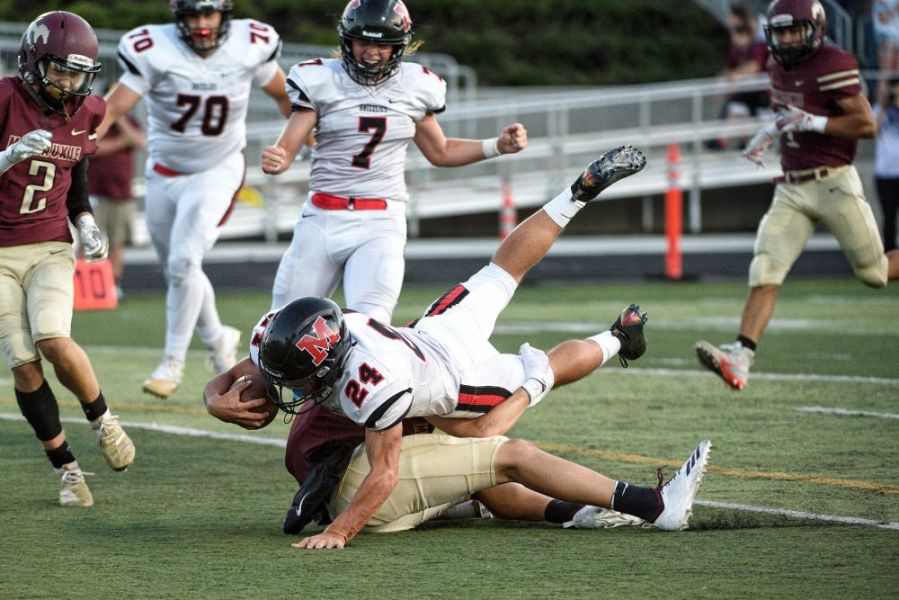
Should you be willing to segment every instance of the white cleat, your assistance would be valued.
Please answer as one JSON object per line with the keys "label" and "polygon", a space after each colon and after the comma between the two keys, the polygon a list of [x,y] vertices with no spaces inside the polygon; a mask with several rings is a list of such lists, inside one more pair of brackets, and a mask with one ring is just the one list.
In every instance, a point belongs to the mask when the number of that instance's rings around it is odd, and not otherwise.
{"label": "white cleat", "polygon": [[93,499],[84,477],[85,473],[80,468],[77,461],[65,465],[58,469],[54,468],[55,473],[60,479],[60,486],[59,501],[60,505],[68,507],[89,507],[93,506]]}
{"label": "white cleat", "polygon": [[118,417],[108,411],[92,424],[97,444],[110,467],[117,471],[125,470],[133,464],[135,456],[135,447],[132,441],[122,428]]}
{"label": "white cleat", "polygon": [[638,526],[643,524],[644,520],[635,516],[596,506],[586,505],[575,514],[571,520],[562,524],[562,528],[589,529],[602,529],[619,527],[624,526]]}
{"label": "white cleat", "polygon": [[699,360],[706,368],[719,375],[732,389],[741,390],[745,388],[748,382],[749,371],[755,359],[755,352],[743,346],[737,342],[715,346],[706,341],[700,341],[694,346]]}
{"label": "white cleat", "polygon": [[183,376],[184,368],[184,362],[172,357],[166,357],[143,384],[143,391],[163,399],[168,398],[176,389],[180,383]]}
{"label": "white cleat", "polygon": [[711,445],[709,439],[700,443],[670,480],[661,487],[659,495],[663,504],[663,510],[651,525],[660,529],[670,531],[686,529],[692,512],[692,506],[708,462]]}
{"label": "white cleat", "polygon": [[218,341],[209,347],[210,358],[215,372],[220,373],[229,369],[237,362],[237,358],[241,337],[241,333],[238,329],[228,326],[223,326],[221,335]]}

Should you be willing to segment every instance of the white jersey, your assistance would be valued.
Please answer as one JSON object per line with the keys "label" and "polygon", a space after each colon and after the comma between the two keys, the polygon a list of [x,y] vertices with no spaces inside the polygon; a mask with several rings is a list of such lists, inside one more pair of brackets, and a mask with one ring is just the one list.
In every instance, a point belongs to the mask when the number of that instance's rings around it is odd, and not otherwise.
{"label": "white jersey", "polygon": [[314,110],[317,116],[316,142],[313,148],[310,187],[312,191],[347,197],[380,198],[405,202],[408,198],[404,176],[407,145],[415,134],[415,123],[421,121],[429,113],[439,113],[445,110],[446,85],[444,80],[427,68],[415,63],[401,63],[397,73],[381,84],[374,86],[362,86],[352,80],[343,67],[340,59],[317,59],[293,65],[288,75],[287,91],[294,107]]}
{"label": "white jersey", "polygon": [[279,70],[276,60],[280,51],[280,38],[272,27],[253,20],[231,20],[229,33],[219,48],[204,59],[180,39],[175,24],[150,25],[132,30],[122,37],[118,49],[119,62],[125,72],[119,82],[146,97],[149,117],[148,140],[150,160],[181,173],[195,173],[207,170],[219,164],[227,157],[243,149],[246,142],[246,115],[252,86],[265,86]]}

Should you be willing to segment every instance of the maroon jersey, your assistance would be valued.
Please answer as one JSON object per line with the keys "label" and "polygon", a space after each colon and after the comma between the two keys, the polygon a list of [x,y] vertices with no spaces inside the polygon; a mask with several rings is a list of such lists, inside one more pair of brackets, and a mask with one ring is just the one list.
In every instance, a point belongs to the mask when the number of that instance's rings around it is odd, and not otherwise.
{"label": "maroon jersey", "polygon": [[[833,45],[825,44],[819,51],[806,60],[787,68],[771,60],[768,67],[772,86],[772,108],[776,109],[789,104],[795,106],[815,115],[833,117],[845,114],[836,101],[861,94],[861,87],[858,65],[854,56]],[[803,170],[823,166],[839,166],[852,164],[856,151],[858,140],[841,138],[813,132],[787,132],[781,139],[781,164],[784,171]]]}
{"label": "maroon jersey", "polygon": [[[134,149],[130,147],[126,147],[102,156],[97,155],[91,158],[88,169],[89,194],[116,200],[130,200],[132,195],[133,161]],[[117,124],[113,124],[104,137],[104,141],[111,141],[121,136],[122,134]],[[139,129],[141,124],[131,116],[124,116],[132,126]]]}
{"label": "maroon jersey", "polygon": [[41,155],[27,159],[12,167],[0,178],[0,246],[4,247],[48,241],[72,241],[68,223],[67,195],[71,182],[71,173],[74,166],[96,150],[97,144],[95,131],[105,114],[106,105],[102,97],[90,96],[70,120],[57,113],[46,113],[38,107],[18,77],[0,78],[0,148],[4,149],[12,145],[28,132],[39,129],[50,131],[53,135],[51,148]]}
{"label": "maroon jersey", "polygon": [[[303,408],[301,414],[295,418],[288,436],[285,463],[287,469],[295,478],[300,485],[306,477],[314,459],[316,451],[330,442],[352,440],[358,443],[364,442],[365,428],[356,424],[343,415],[335,413],[320,405],[316,405],[311,408]],[[403,420],[403,435],[430,433],[435,428],[421,418]]]}

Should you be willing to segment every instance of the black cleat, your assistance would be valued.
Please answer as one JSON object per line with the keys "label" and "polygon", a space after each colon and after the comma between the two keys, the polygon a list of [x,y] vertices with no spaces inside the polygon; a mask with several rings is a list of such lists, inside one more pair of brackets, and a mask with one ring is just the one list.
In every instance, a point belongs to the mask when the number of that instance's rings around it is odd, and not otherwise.
{"label": "black cleat", "polygon": [[610,328],[611,332],[622,344],[618,354],[622,366],[626,368],[629,360],[635,360],[641,357],[646,351],[646,341],[644,333],[644,326],[648,319],[648,315],[642,311],[638,305],[630,303],[622,312]]}
{"label": "black cleat", "polygon": [[587,202],[594,199],[600,193],[614,183],[643,169],[646,163],[646,159],[642,152],[631,146],[621,146],[608,151],[598,159],[592,162],[571,186],[572,200]]}

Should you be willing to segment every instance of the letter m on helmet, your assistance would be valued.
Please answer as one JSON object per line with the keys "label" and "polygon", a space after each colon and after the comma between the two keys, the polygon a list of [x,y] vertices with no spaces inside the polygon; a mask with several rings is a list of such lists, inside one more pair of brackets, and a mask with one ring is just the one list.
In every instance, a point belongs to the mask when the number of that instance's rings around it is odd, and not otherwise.
{"label": "letter m on helmet", "polygon": [[311,356],[312,362],[316,367],[321,365],[328,355],[328,351],[335,347],[341,338],[340,333],[330,328],[324,317],[319,316],[312,325],[312,333],[307,333],[296,343],[296,347],[301,350],[306,352]]}

